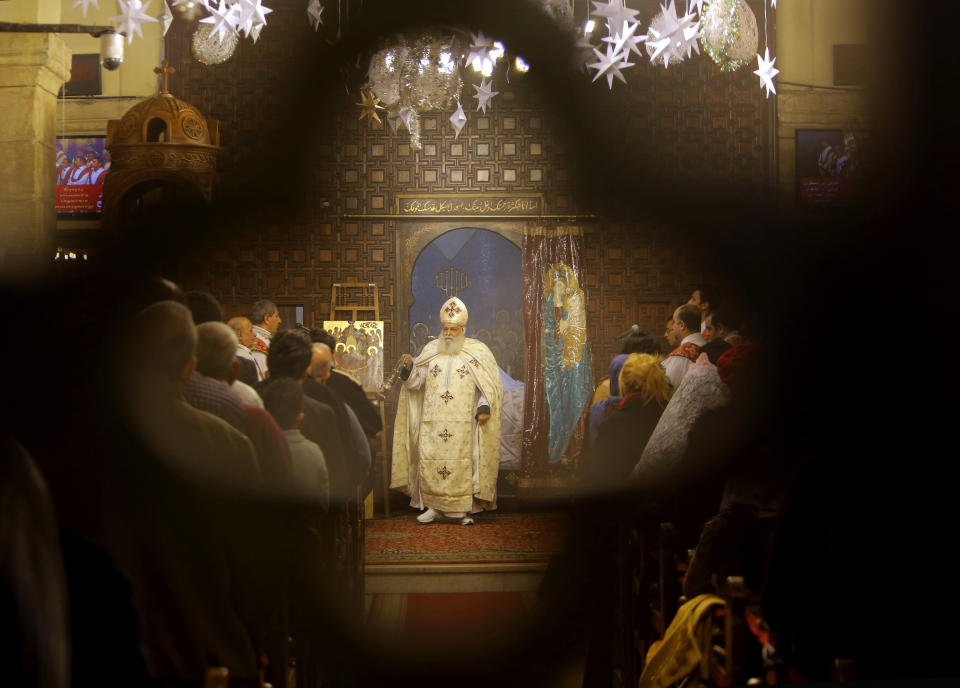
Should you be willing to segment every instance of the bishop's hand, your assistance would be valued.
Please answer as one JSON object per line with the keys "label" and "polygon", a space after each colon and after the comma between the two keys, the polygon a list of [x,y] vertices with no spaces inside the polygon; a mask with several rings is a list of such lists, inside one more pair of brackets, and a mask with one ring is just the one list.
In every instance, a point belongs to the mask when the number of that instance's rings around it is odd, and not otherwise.
{"label": "bishop's hand", "polygon": [[481,413],[477,415],[477,419],[478,423],[482,425],[483,424],[488,421],[490,417],[490,413]]}

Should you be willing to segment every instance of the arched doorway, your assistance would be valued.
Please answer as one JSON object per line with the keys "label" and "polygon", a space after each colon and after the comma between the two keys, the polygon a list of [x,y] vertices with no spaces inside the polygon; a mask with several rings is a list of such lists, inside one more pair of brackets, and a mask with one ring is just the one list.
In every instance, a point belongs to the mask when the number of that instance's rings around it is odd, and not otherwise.
{"label": "arched doorway", "polygon": [[498,232],[476,227],[461,227],[444,232],[427,243],[416,258],[410,274],[410,286],[413,298],[408,311],[409,352],[417,354],[430,336],[436,336],[440,329],[439,312],[444,301],[453,296],[461,298],[470,310],[466,336],[481,340],[491,349],[500,367],[513,379],[523,380],[523,345],[520,248]]}

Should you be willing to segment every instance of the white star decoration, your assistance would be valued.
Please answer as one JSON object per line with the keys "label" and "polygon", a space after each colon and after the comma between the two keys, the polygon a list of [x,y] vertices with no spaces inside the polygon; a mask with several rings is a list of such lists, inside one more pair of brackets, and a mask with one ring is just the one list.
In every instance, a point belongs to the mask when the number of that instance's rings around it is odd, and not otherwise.
{"label": "white star decoration", "polygon": [[608,84],[608,88],[612,90],[612,83],[615,76],[626,84],[626,81],[620,70],[634,65],[626,60],[626,54],[622,52],[616,52],[613,43],[608,43],[605,55],[594,48],[594,52],[598,59],[596,63],[590,63],[586,66],[598,70],[592,81],[595,81],[602,75],[606,76]]}
{"label": "white star decoration", "polygon": [[480,86],[473,85],[477,92],[474,97],[478,99],[478,110],[482,110],[485,115],[486,113],[486,108],[494,96],[500,93],[491,89],[492,83],[483,77]]}
{"label": "white star decoration", "polygon": [[400,107],[398,114],[400,120],[404,125],[408,131],[412,131],[411,128],[411,121],[413,116],[415,112],[414,109],[408,106]]}
{"label": "white star decoration", "polygon": [[475,60],[479,59],[479,64],[482,64],[484,60],[492,60],[489,53],[494,47],[494,41],[481,32],[477,34],[471,34],[473,41],[470,47],[470,51],[465,63],[467,65],[473,64]]}
{"label": "white star decoration", "polygon": [[213,24],[213,28],[210,34],[216,34],[221,44],[228,33],[236,34],[237,13],[239,12],[239,8],[235,4],[228,8],[224,0],[220,0],[218,8],[207,7],[211,12],[210,16],[200,20],[201,23]]}
{"label": "white star decoration", "polygon": [[90,5],[92,5],[97,9],[99,9],[98,0],[74,0],[72,7],[75,8],[79,6],[82,10],[83,16],[85,18],[87,14],[87,10]]}
{"label": "white star decoration", "polygon": [[761,87],[766,89],[766,96],[768,99],[772,91],[776,95],[776,90],[773,82],[774,78],[780,71],[773,66],[776,60],[775,56],[771,61],[769,54],[769,46],[765,50],[764,58],[757,54],[758,64],[758,69],[753,72],[761,79]]}
{"label": "white star decoration", "polygon": [[625,6],[624,0],[607,0],[607,2],[598,2],[594,0],[592,4],[596,7],[590,15],[606,19],[609,28],[622,26],[624,22],[633,23],[637,21],[636,18],[638,11]]}
{"label": "white star decoration", "polygon": [[318,0],[311,0],[308,6],[307,11],[310,23],[317,32],[319,25],[323,23],[321,16],[324,8]]}
{"label": "white star decoration", "polygon": [[455,139],[457,139],[467,121],[467,118],[462,108],[462,105],[458,102],[458,108],[451,116],[449,120],[455,131]]}
{"label": "white star decoration", "polygon": [[117,0],[118,7],[120,8],[120,13],[118,16],[110,17],[109,21],[116,23],[121,32],[126,34],[128,43],[131,43],[135,33],[142,38],[143,36],[140,25],[144,22],[156,22],[157,19],[146,14],[147,8],[152,0],[148,0],[145,4],[138,0]]}
{"label": "white star decoration", "polygon": [[775,9],[777,8],[777,0],[771,0],[771,7]]}
{"label": "white star decoration", "polygon": [[259,29],[266,25],[266,15],[273,10],[261,4],[261,0],[236,0],[231,8],[237,8],[235,16],[236,22],[234,26],[239,32],[243,33],[252,38],[255,42],[259,35]]}
{"label": "white star decoration", "polygon": [[655,62],[659,59],[663,60],[664,66],[668,68],[671,59],[678,62],[689,56],[695,50],[699,55],[699,46],[696,41],[699,34],[699,25],[693,12],[688,12],[681,17],[677,15],[674,0],[670,0],[669,4],[661,5],[661,11],[649,26],[646,43],[651,62]]}
{"label": "white star decoration", "polygon": [[620,31],[602,39],[605,42],[613,44],[615,53],[623,52],[625,58],[629,56],[631,52],[635,52],[638,56],[643,56],[637,44],[644,43],[647,37],[641,36],[636,36],[635,33],[640,25],[638,21],[632,24],[624,22]]}

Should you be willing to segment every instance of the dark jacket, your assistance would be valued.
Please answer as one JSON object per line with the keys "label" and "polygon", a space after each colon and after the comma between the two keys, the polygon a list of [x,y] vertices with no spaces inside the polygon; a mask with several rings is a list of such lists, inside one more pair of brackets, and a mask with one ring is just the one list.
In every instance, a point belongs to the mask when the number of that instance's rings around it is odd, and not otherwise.
{"label": "dark jacket", "polygon": [[378,409],[367,397],[361,385],[347,375],[333,370],[326,382],[326,386],[336,391],[353,410],[357,417],[366,435],[374,435],[383,430],[383,426]]}

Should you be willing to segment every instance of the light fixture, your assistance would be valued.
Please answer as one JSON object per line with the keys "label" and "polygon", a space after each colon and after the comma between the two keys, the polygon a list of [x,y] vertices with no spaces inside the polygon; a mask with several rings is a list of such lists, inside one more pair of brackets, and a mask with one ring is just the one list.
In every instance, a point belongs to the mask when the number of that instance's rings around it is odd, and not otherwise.
{"label": "light fixture", "polygon": [[530,67],[520,55],[515,57],[514,65],[517,72],[521,73],[525,73],[529,71]]}

